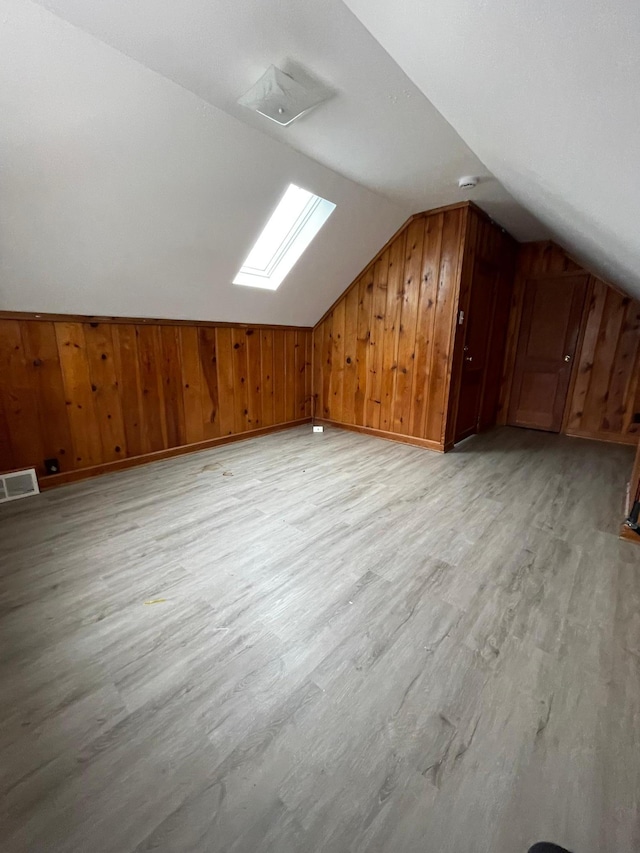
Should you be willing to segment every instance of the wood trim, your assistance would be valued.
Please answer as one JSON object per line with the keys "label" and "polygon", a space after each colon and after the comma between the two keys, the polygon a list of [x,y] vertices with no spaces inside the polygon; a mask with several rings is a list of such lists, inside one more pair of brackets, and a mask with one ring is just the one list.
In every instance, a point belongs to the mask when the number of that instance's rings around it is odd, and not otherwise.
{"label": "wood trim", "polygon": [[[420,211],[413,216],[415,217],[435,215],[461,209],[466,209],[474,206],[471,201],[462,201],[426,210]],[[486,212],[484,215],[487,216]]]}
{"label": "wood trim", "polygon": [[423,210],[413,216],[434,215],[464,208],[472,210],[475,212],[488,223],[497,228],[517,244],[517,242],[507,229],[495,220],[484,210],[477,204],[469,199],[465,201],[458,202],[431,209]]}
{"label": "wood trim", "polygon": [[303,425],[312,421],[311,416],[299,420],[287,422],[231,435],[223,436],[191,444],[174,447],[142,455],[109,462],[94,466],[39,478],[39,484],[41,491],[58,486],[97,476],[122,470],[186,454],[197,452],[219,446],[265,435]]}
{"label": "wood trim", "polygon": [[238,329],[271,329],[282,330],[311,331],[313,326],[302,326],[271,324],[226,322],[203,320],[192,320],[170,319],[118,317],[91,315],[63,314],[54,314],[50,313],[9,311],[0,310],[0,320],[18,320],[38,322],[73,322],[87,324],[128,324],[156,326],[177,326],[218,327]]}
{"label": "wood trim", "polygon": [[605,434],[601,433],[594,434],[587,431],[573,430],[562,431],[558,434],[563,434],[572,437],[626,446],[635,446],[638,442],[638,437],[633,435],[626,437],[621,437],[615,434],[609,437]]}
{"label": "wood trim", "polygon": [[366,427],[354,424],[344,423],[322,418],[316,418],[314,423],[325,425],[369,435],[379,438],[400,443],[413,445],[426,449],[438,452],[445,452],[445,446],[441,443],[409,435],[395,433],[374,428]]}

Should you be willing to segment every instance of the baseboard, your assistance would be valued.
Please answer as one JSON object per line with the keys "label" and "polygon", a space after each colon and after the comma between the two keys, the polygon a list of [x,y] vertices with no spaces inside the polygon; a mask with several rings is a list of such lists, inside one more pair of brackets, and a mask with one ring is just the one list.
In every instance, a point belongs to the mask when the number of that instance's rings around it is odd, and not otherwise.
{"label": "baseboard", "polygon": [[620,437],[605,435],[597,433],[582,432],[575,430],[565,430],[564,434],[570,437],[574,437],[603,442],[629,446],[637,446],[639,442],[639,438],[637,435],[633,436]]}
{"label": "baseboard", "polygon": [[212,448],[223,445],[266,435],[312,422],[310,416],[305,418],[235,434],[215,438],[204,441],[176,447],[105,463],[85,468],[42,477],[38,478],[40,489],[44,490],[58,486],[149,463]]}
{"label": "baseboard", "polygon": [[438,452],[444,452],[446,447],[441,443],[426,439],[358,425],[338,422],[329,419],[319,418],[315,418],[313,422],[369,435],[386,440],[412,445]]}

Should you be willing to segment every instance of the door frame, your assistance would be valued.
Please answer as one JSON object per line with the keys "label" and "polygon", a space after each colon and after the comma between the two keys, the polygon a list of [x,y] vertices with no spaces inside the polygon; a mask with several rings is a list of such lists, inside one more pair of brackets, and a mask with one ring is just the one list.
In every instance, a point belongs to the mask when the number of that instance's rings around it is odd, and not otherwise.
{"label": "door frame", "polygon": [[484,365],[480,387],[477,418],[473,427],[466,430],[462,433],[458,433],[458,422],[460,397],[463,385],[462,380],[464,368],[465,349],[471,321],[471,314],[470,310],[473,286],[477,284],[472,276],[466,302],[466,314],[462,329],[462,334],[460,344],[462,350],[459,374],[456,393],[456,402],[453,433],[453,443],[456,444],[473,435],[477,434],[480,430],[480,423],[482,415],[482,407],[486,390],[488,360],[495,323],[496,306],[499,293],[499,279],[502,272],[500,266],[483,258],[475,258],[473,269],[474,273],[476,263],[482,263],[491,268],[495,276],[491,294],[490,319],[488,332],[485,345],[484,360]]}
{"label": "door frame", "polygon": [[[535,273],[522,277],[518,293],[514,293],[514,307],[517,313],[512,326],[512,333],[511,353],[508,342],[503,374],[505,378],[504,391],[504,396],[501,402],[502,419],[497,420],[499,424],[508,425],[508,413],[510,408],[513,391],[518,344],[520,338],[526,286],[528,281],[534,281],[552,278],[570,278],[580,275],[587,275],[587,285],[583,307],[580,318],[575,354],[572,361],[559,434],[565,433],[570,411],[570,402],[572,398],[578,373],[577,368],[580,361],[584,342],[584,334],[593,294],[594,282],[594,276],[583,270],[574,270],[558,272],[548,271]],[[516,289],[518,284],[516,274]]]}
{"label": "door frame", "polygon": [[581,361],[585,335],[586,327],[592,303],[594,287],[594,276],[589,273],[582,314],[581,315],[575,354],[571,368],[566,400],[563,412],[560,434],[565,434],[571,410],[570,404],[573,397],[578,374],[578,367]]}

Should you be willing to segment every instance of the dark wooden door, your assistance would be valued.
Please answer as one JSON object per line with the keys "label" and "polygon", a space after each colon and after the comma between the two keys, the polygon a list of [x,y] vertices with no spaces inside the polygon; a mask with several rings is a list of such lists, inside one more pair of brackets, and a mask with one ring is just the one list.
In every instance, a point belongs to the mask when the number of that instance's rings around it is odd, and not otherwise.
{"label": "dark wooden door", "polygon": [[508,420],[509,424],[554,432],[560,432],[589,276],[576,275],[531,279],[526,282]]}
{"label": "dark wooden door", "polygon": [[494,266],[480,260],[475,266],[469,301],[464,344],[463,359],[456,421],[455,438],[456,442],[478,431],[489,348],[489,344],[499,270]]}

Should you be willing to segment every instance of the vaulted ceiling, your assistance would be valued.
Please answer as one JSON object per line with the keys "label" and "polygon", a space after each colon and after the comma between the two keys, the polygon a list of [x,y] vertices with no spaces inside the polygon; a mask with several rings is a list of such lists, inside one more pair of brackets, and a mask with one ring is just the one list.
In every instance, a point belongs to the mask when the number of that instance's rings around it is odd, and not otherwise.
{"label": "vaulted ceiling", "polygon": [[640,296],[640,201],[638,163],[640,152],[640,4],[634,0],[538,0],[531,2],[508,0],[402,0],[345,0],[349,7],[469,145],[513,197],[536,216],[565,247],[590,266]]}
{"label": "vaulted ceiling", "polygon": [[[242,0],[112,0],[102,3],[88,3],[84,0],[37,0],[41,5],[241,121],[304,154],[412,212],[462,199],[456,180],[467,173],[485,178],[473,196],[493,215],[507,217],[511,228],[520,234],[530,234],[539,226],[512,199],[416,86],[340,0]],[[315,111],[285,129],[237,104],[238,98],[251,87],[271,63],[302,78],[309,73],[332,89],[335,97]]]}
{"label": "vaulted ceiling", "polygon": [[[0,309],[44,312],[292,324],[312,324],[401,223],[409,211],[246,124],[28,0],[3,0],[0,42]],[[232,281],[262,227],[290,181],[337,203],[337,210],[276,293],[232,285]]]}
{"label": "vaulted ceiling", "polygon": [[[111,0],[102,4],[73,0],[4,0],[0,36],[0,309],[312,324],[410,213],[470,197],[521,240],[554,236],[583,259],[623,284],[640,286],[640,242],[634,231],[639,212],[632,158],[638,146],[638,90],[629,85],[638,70],[638,17],[631,4],[616,0],[600,17],[577,0],[533,4],[463,0],[406,0],[401,4],[372,0],[200,0]],[[297,183],[337,204],[336,211],[277,292],[262,292],[232,285],[232,279],[288,182]],[[272,63],[298,76],[311,74],[334,90],[329,101],[285,129],[239,106],[236,101]],[[456,186],[459,175],[480,175],[480,185],[466,197]]]}

